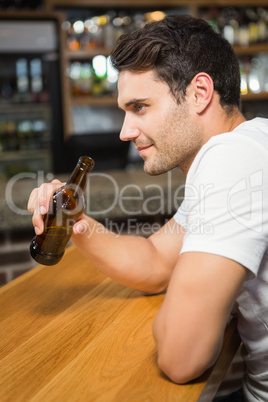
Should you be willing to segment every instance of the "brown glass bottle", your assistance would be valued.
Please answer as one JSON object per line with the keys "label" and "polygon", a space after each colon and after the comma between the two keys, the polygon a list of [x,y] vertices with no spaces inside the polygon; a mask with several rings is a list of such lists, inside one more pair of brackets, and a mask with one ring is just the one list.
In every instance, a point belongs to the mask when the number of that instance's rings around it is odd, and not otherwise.
{"label": "brown glass bottle", "polygon": [[30,253],[33,259],[37,262],[44,265],[55,265],[60,261],[65,252],[65,248],[72,234],[74,225],[85,210],[86,204],[84,194],[87,182],[88,173],[90,173],[94,166],[94,162],[89,156],[81,156],[71,176],[66,185],[57,190],[53,195],[50,201],[48,213],[44,217],[44,230],[42,234],[35,236],[32,240],[30,247]]}

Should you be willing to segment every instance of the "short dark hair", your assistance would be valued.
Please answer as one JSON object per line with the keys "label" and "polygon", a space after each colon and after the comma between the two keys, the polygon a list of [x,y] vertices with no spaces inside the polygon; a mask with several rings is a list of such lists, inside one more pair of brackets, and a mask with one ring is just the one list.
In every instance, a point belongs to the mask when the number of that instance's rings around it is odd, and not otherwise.
{"label": "short dark hair", "polygon": [[177,99],[178,104],[185,99],[186,89],[196,74],[200,72],[205,72],[210,75],[214,83],[214,90],[220,95],[220,104],[232,110],[234,106],[240,107],[240,72],[238,60],[230,44],[205,21],[188,15],[170,15],[159,21],[149,22],[142,28],[121,36],[118,40],[111,54],[111,62],[118,71],[128,70],[134,72],[145,72],[153,69],[159,79],[167,83],[173,96]]}

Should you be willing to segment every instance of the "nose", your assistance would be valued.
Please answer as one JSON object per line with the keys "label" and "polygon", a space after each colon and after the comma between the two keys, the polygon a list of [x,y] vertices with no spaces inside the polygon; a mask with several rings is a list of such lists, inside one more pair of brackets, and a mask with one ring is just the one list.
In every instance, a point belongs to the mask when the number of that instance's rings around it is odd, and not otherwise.
{"label": "nose", "polygon": [[125,141],[130,141],[135,139],[140,135],[140,131],[139,129],[134,123],[130,116],[126,115],[125,116],[124,120],[120,133],[120,140]]}

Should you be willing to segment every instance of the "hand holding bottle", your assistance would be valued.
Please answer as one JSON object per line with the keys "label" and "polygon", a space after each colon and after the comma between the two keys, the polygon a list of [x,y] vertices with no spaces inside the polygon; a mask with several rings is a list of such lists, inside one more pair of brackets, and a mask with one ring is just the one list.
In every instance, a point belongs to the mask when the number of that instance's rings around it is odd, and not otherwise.
{"label": "hand holding bottle", "polygon": [[53,265],[59,262],[64,254],[65,248],[72,234],[74,225],[84,212],[86,206],[84,194],[87,181],[87,174],[94,168],[94,161],[90,158],[86,156],[80,158],[69,180],[65,185],[57,180],[49,184],[44,184],[38,189],[33,190],[29,200],[28,207],[29,211],[33,213],[33,224],[35,228],[36,235],[33,239],[30,248],[31,256],[38,262],[47,265]]}
{"label": "hand holding bottle", "polygon": [[50,200],[55,192],[57,190],[65,185],[67,183],[63,183],[56,179],[49,183],[43,183],[39,188],[35,188],[30,195],[27,207],[28,211],[33,214],[32,221],[33,225],[36,235],[41,234],[44,230],[44,216],[47,214]]}

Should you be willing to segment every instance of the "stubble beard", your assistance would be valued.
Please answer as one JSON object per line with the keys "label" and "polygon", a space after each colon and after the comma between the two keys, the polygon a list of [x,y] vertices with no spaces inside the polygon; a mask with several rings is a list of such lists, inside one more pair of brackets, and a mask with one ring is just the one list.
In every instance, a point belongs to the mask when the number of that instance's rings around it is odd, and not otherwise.
{"label": "stubble beard", "polygon": [[187,104],[181,104],[178,111],[178,106],[172,107],[162,124],[159,128],[157,138],[152,142],[156,153],[144,160],[144,171],[150,175],[159,175],[167,172],[177,167],[179,167],[184,173],[186,175],[196,155],[203,144],[202,135],[200,129],[190,118]]}
{"label": "stubble beard", "polygon": [[[178,136],[175,140],[173,136],[173,144],[171,143],[169,144],[165,143],[160,153],[159,149],[155,143],[154,146],[156,153],[150,157],[144,159],[144,171],[151,176],[163,174],[177,167],[181,169],[186,176],[191,165],[196,155],[200,149],[202,145],[202,140],[199,134],[199,130],[195,127],[189,127],[188,125],[185,129],[186,138],[180,140],[180,132],[178,132]],[[166,133],[162,132],[163,137]],[[189,137],[186,135],[189,134]]]}
{"label": "stubble beard", "polygon": [[152,176],[154,176],[166,173],[174,168],[178,166],[177,163],[172,164],[167,162],[165,159],[163,159],[161,155],[158,155],[158,157],[157,161],[152,161],[151,164],[148,160],[147,164],[145,159],[144,164],[144,171],[148,174]]}

